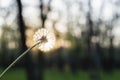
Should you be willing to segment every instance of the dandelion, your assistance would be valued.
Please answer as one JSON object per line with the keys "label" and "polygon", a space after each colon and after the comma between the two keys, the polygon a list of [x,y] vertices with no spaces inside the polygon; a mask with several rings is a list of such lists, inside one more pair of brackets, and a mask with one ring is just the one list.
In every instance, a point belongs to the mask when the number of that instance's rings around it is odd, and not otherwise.
{"label": "dandelion", "polygon": [[41,29],[39,29],[36,33],[35,31],[35,35],[33,37],[34,42],[35,40],[35,44],[29,48],[19,56],[6,68],[0,75],[0,80],[1,78],[12,66],[26,54],[33,48],[38,45],[39,49],[41,49],[43,51],[49,51],[53,46],[55,42],[55,38],[54,34],[50,32],[43,28]]}
{"label": "dandelion", "polygon": [[44,28],[37,30],[34,35],[33,38],[34,42],[36,43],[40,41],[40,44],[38,46],[40,50],[45,52],[51,50],[53,47],[55,43],[55,37],[54,33],[51,32]]}

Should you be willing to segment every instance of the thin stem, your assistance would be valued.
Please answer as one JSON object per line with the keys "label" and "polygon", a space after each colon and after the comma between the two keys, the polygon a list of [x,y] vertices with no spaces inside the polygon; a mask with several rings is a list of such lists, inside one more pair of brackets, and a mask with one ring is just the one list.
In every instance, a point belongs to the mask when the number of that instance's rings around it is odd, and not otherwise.
{"label": "thin stem", "polygon": [[17,58],[4,70],[0,75],[0,80],[1,78],[13,65],[19,60],[26,54],[27,54],[28,50],[29,51],[37,45],[41,43],[39,42],[37,42],[37,43],[33,45],[33,46],[29,48]]}

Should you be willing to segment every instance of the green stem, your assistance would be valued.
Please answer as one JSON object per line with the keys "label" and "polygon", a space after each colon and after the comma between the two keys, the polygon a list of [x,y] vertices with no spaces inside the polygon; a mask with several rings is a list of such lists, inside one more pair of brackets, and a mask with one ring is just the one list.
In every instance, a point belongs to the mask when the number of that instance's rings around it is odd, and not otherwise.
{"label": "green stem", "polygon": [[37,45],[41,43],[39,42],[33,45],[33,46],[29,48],[17,58],[4,70],[0,75],[0,80],[1,78],[13,65],[19,60],[29,51]]}

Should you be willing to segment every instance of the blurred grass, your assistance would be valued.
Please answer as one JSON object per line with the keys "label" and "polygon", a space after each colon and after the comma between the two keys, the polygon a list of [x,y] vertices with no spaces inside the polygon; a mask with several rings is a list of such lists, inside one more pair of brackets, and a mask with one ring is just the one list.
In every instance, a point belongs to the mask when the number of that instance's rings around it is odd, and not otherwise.
{"label": "blurred grass", "polygon": [[55,69],[46,70],[45,72],[44,79],[47,80],[82,80],[80,79],[84,80],[88,80],[88,76],[87,72],[83,71],[79,71],[78,73],[74,74],[73,74],[69,71],[61,71],[57,69],[53,68]]}
{"label": "blurred grass", "polygon": [[[2,80],[26,80],[26,74],[24,69],[20,68],[13,68],[11,69],[6,73],[5,74],[2,78]],[[0,73],[5,69],[1,69],[0,67]]]}
{"label": "blurred grass", "polygon": [[[55,69],[46,69],[44,73],[44,80],[89,80],[89,75],[87,71],[81,70],[78,71],[78,74],[73,74],[69,71],[64,71],[64,72],[54,68]],[[20,68],[13,68],[7,72],[3,77],[2,80],[26,80],[26,74],[24,69]],[[108,74],[109,73],[103,72],[101,69],[101,80],[120,80],[120,70],[116,70],[112,73]],[[0,73],[4,70],[0,68]]]}
{"label": "blurred grass", "polygon": [[120,80],[120,70],[119,69],[115,69],[112,73],[108,72],[110,73],[103,72],[102,70],[101,75],[102,80]]}

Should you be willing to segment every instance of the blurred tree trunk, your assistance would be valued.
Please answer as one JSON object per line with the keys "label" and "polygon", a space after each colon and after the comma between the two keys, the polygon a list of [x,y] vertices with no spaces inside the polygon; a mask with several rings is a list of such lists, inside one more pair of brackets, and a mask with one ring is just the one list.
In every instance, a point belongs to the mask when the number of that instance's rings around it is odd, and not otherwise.
{"label": "blurred tree trunk", "polygon": [[[43,74],[45,66],[45,63],[44,52],[43,52],[39,50],[38,51],[37,58],[37,62],[35,64],[35,76],[36,76],[34,80],[43,80]],[[40,0],[40,8],[41,12],[40,16],[41,16],[42,25],[41,25],[43,29],[45,26],[45,22],[47,18],[47,15],[50,10],[50,4],[51,0],[49,0],[48,5],[45,7],[44,8],[43,1],[44,0]],[[47,8],[47,13],[46,11]],[[45,10],[45,11],[44,12],[44,10]]]}
{"label": "blurred tree trunk", "polygon": [[90,75],[90,80],[100,80],[100,76],[99,78],[100,74],[98,72],[100,64],[99,66],[99,58],[96,45],[98,43],[96,42],[92,42],[93,36],[96,38],[95,34],[94,36],[95,32],[94,33],[93,29],[94,24],[91,18],[92,10],[91,0],[89,0],[88,3],[89,10],[87,16],[88,31],[87,42],[87,52],[88,64],[88,68]]}
{"label": "blurred tree trunk", "polygon": [[114,40],[114,36],[112,32],[114,26],[114,22],[118,20],[120,16],[117,14],[115,15],[114,15],[112,20],[111,21],[108,26],[109,28],[109,33],[110,31],[109,36],[110,34],[109,39],[109,45],[110,43],[109,47],[109,51],[107,52],[109,52],[108,61],[108,69],[107,67],[109,73],[111,71],[112,72],[114,70],[115,66],[115,59],[114,55],[115,57],[114,50],[114,43],[113,45]]}
{"label": "blurred tree trunk", "polygon": [[[27,51],[26,41],[25,30],[25,26],[22,14],[22,5],[21,0],[17,0],[18,8],[18,23],[21,37],[21,43],[22,51],[23,53],[26,49]],[[25,67],[27,74],[27,76],[28,80],[35,80],[34,75],[33,68],[33,64],[30,58],[30,54],[27,54],[25,57]]]}
{"label": "blurred tree trunk", "polygon": [[40,6],[41,14],[42,25],[43,29],[45,27],[44,23],[45,25],[45,20],[47,19],[47,15],[50,10],[51,10],[50,5],[52,0],[50,0],[48,1],[48,5],[46,6],[42,5],[44,4],[43,1],[44,0],[40,0],[40,4],[41,2]]}
{"label": "blurred tree trunk", "polygon": [[111,35],[110,40],[109,53],[109,63],[108,61],[109,67],[109,71],[113,71],[114,67],[114,48],[113,43],[114,37],[112,36]]}
{"label": "blurred tree trunk", "polygon": [[43,29],[44,27],[44,26],[46,18],[46,14],[44,13],[44,9],[43,0],[40,0],[41,4],[40,5],[41,15],[42,27]]}
{"label": "blurred tree trunk", "polygon": [[2,38],[1,43],[1,48],[2,56],[1,54],[2,57],[1,58],[2,62],[1,60],[1,64],[3,67],[7,67],[6,63],[7,63],[6,59],[6,55],[8,55],[8,54],[7,50],[8,52],[7,48],[6,44],[7,45],[6,37],[6,33],[5,29],[6,30],[4,25],[3,29],[3,32],[1,38]]}

